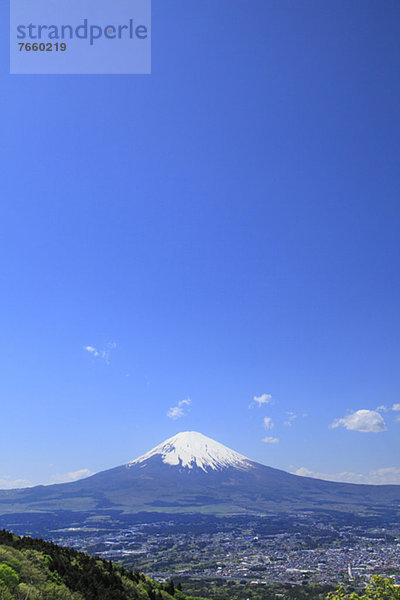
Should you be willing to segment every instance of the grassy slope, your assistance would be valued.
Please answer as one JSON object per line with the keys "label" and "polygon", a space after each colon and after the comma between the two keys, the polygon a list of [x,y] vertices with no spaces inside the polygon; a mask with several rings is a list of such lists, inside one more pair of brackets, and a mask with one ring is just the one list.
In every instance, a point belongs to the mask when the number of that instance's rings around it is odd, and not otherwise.
{"label": "grassy slope", "polygon": [[108,561],[91,557],[86,554],[38,539],[16,536],[3,530],[0,534],[0,598],[7,600],[11,599],[48,600],[175,600],[202,600],[187,596],[178,590],[174,590],[170,584],[159,584],[142,574],[127,570]]}

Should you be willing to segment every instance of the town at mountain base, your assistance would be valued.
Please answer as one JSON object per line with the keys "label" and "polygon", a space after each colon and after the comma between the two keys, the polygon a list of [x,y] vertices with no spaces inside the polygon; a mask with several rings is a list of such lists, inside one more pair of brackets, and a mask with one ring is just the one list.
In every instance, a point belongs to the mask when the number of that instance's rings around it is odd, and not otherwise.
{"label": "town at mountain base", "polygon": [[[60,546],[43,540],[26,537],[21,538],[3,529],[0,533],[0,599],[6,600],[206,600],[201,597],[189,596],[183,593],[180,583],[176,587],[173,580],[160,584],[140,572],[128,570],[109,561],[93,557],[70,548]],[[391,578],[374,576],[368,586],[358,593],[353,590],[341,587],[325,596],[326,600],[400,600],[400,586],[395,586]],[[323,598],[316,589],[309,586],[293,586],[287,589],[287,598],[295,600],[316,599]],[[282,594],[270,595],[268,588],[264,588],[263,598],[282,598]],[[223,598],[229,599],[229,590]]]}

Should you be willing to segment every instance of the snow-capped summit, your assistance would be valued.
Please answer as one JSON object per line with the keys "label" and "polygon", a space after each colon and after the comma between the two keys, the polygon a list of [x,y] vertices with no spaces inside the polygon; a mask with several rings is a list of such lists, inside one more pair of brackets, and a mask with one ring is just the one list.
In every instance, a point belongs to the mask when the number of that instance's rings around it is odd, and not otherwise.
{"label": "snow-capped summit", "polygon": [[244,456],[213,440],[197,432],[181,432],[162,443],[151,450],[147,453],[132,461],[127,465],[136,465],[144,462],[154,456],[161,456],[163,463],[174,466],[179,466],[189,469],[197,467],[206,472],[209,470],[220,470],[225,468],[232,467],[242,470],[247,470],[252,468],[252,461]]}

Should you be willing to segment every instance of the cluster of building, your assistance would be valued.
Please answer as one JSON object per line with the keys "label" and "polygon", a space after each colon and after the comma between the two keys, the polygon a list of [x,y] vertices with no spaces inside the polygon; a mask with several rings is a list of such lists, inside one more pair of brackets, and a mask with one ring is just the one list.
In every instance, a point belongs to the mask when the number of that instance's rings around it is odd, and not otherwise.
{"label": "cluster of building", "polygon": [[400,584],[400,537],[389,536],[384,529],[359,531],[348,526],[337,532],[332,526],[318,525],[312,528],[308,534],[294,533],[258,534],[254,527],[195,534],[191,532],[174,532],[173,524],[153,528],[152,524],[144,523],[132,527],[111,532],[102,532],[97,529],[79,528],[53,532],[52,539],[58,543],[71,545],[77,548],[121,563],[128,567],[140,570],[159,580],[169,578],[208,578],[244,581],[256,584],[287,583],[312,583],[329,584],[344,581],[364,582],[375,574],[391,576]]}

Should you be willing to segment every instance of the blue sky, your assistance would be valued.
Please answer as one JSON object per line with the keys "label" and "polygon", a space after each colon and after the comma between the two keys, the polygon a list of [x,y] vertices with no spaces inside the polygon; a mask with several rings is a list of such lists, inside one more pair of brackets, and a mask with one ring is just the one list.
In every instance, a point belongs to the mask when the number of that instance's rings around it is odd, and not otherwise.
{"label": "blue sky", "polygon": [[179,431],[197,430],[262,463],[292,471],[347,480],[400,483],[399,306],[399,197],[400,5],[397,1],[218,0],[154,0],[152,11],[152,76],[9,76],[7,12],[2,2],[0,227],[1,295],[1,394],[0,485],[4,486],[65,480],[127,462]]}

